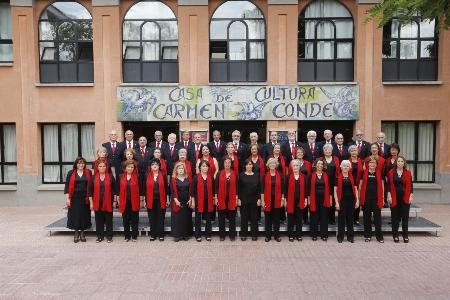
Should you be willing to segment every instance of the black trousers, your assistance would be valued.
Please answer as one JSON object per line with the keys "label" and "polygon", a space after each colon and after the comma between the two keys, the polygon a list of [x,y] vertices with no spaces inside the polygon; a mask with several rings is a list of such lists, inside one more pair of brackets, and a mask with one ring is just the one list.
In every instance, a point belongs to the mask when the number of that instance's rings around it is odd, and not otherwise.
{"label": "black trousers", "polygon": [[354,209],[354,213],[353,220],[355,223],[358,222],[359,222],[360,213],[361,209],[361,206],[358,206],[360,207]]}
{"label": "black trousers", "polygon": [[251,236],[253,237],[257,237],[258,231],[258,212],[260,217],[261,207],[262,206],[256,206],[258,205],[254,202],[250,203],[242,203],[240,208],[241,220],[241,227],[240,236],[245,237],[249,236],[248,235],[248,223],[250,219]]}
{"label": "black trousers", "polygon": [[[332,195],[332,204],[330,208],[329,209],[329,220],[328,220],[330,224],[334,224],[336,221],[336,209],[334,195]],[[330,194],[332,194],[331,192]],[[333,189],[334,191],[334,188]]]}
{"label": "black trousers", "polygon": [[275,238],[279,238],[280,220],[280,208],[276,208],[272,207],[270,212],[265,212],[265,236],[270,239],[272,237],[272,233]]}
{"label": "black trousers", "polygon": [[344,240],[345,228],[347,225],[347,240],[354,240],[354,228],[353,224],[354,220],[355,201],[351,199],[342,199],[340,207],[340,210],[338,214],[338,229],[337,240]]}
{"label": "black trousers", "polygon": [[279,209],[280,213],[280,221],[284,222],[285,220],[286,222],[286,211],[284,207],[282,207]]}
{"label": "black trousers", "polygon": [[329,212],[329,208],[323,206],[323,201],[322,197],[317,197],[316,200],[316,212],[311,212],[310,215],[310,226],[311,236],[313,237],[317,237],[319,222],[320,224],[320,237],[323,238],[328,238],[328,226]]}
{"label": "black trousers", "polygon": [[363,208],[364,231],[364,238],[372,238],[372,214],[373,216],[373,221],[375,228],[375,235],[378,240],[383,239],[382,229],[381,224],[381,209],[378,208],[377,199],[368,199]]}
{"label": "black trousers", "polygon": [[309,205],[306,205],[304,210],[303,211],[303,224],[309,224],[309,222],[308,217],[310,213],[309,212]]}
{"label": "black trousers", "polygon": [[[124,230],[125,238],[127,239],[134,238],[132,239],[137,239],[138,233],[139,213],[139,211],[133,212],[135,211],[127,210],[122,214]],[[130,226],[131,228],[131,234],[130,231]]]}
{"label": "black trousers", "polygon": [[399,224],[401,220],[402,226],[402,234],[403,238],[408,238],[408,226],[409,218],[410,204],[405,204],[401,198],[399,202],[398,200],[397,206],[393,208],[391,208],[391,214],[392,230],[394,238],[399,236]]}
{"label": "black trousers", "polygon": [[97,211],[96,213],[95,211],[95,218],[96,230],[97,238],[102,239],[105,237],[105,224],[106,226],[106,237],[111,240],[113,233],[113,214],[114,213],[110,212]]}
{"label": "black trousers", "polygon": [[[288,212],[287,217],[288,224],[287,222],[288,231],[288,234],[289,238],[295,238],[302,237],[302,228],[303,210],[297,207],[295,207],[294,213],[290,214]],[[295,230],[294,232],[294,228],[295,226]]]}
{"label": "black trousers", "polygon": [[203,213],[199,212],[196,209],[195,214],[195,238],[197,238],[201,237],[201,222],[202,218],[206,221],[205,228],[205,234],[206,238],[211,236],[212,228],[212,224],[211,220],[212,216],[212,213],[208,212],[207,211]]}
{"label": "black trousers", "polygon": [[227,217],[229,221],[229,237],[231,238],[235,238],[236,236],[236,210],[218,210],[219,231],[219,236],[224,239],[226,234],[225,221]]}
{"label": "black trousers", "polygon": [[150,236],[153,238],[163,238],[164,236],[164,229],[165,209],[161,209],[158,199],[158,205],[154,204],[152,209],[147,209],[150,228]]}

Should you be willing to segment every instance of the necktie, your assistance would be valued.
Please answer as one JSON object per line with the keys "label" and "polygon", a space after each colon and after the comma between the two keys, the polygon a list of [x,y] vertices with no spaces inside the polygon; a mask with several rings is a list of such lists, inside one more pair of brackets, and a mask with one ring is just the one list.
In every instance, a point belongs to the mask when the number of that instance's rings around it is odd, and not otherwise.
{"label": "necktie", "polygon": [[339,146],[339,152],[342,157],[343,153],[342,146]]}
{"label": "necktie", "polygon": [[115,154],[116,148],[116,147],[115,143],[112,143],[112,153]]}
{"label": "necktie", "polygon": [[186,141],[184,141],[184,147],[186,150],[188,146],[188,142]]}
{"label": "necktie", "polygon": [[198,159],[199,149],[198,150],[198,145],[194,146],[196,147],[196,151],[195,149],[196,155],[196,159]]}
{"label": "necktie", "polygon": [[128,142],[128,149],[131,149],[131,142]]}
{"label": "necktie", "polygon": [[293,143],[291,143],[291,148],[292,156],[293,160],[295,157],[296,152],[295,154],[296,151],[295,148],[295,144]]}
{"label": "necktie", "polygon": [[358,151],[361,152],[361,147],[362,149],[361,143],[362,142],[358,142]]}
{"label": "necktie", "polygon": [[139,149],[141,150],[141,156],[144,157],[145,153],[144,148]]}
{"label": "necktie", "polygon": [[310,150],[313,155],[314,153],[314,144],[312,143],[310,143]]}
{"label": "necktie", "polygon": [[238,149],[238,147],[237,143],[234,143],[234,152],[237,153]]}
{"label": "necktie", "polygon": [[159,150],[160,146],[160,142],[157,142],[157,146],[156,146]]}
{"label": "necktie", "polygon": [[383,144],[379,144],[381,153],[381,155],[384,155],[384,149]]}
{"label": "necktie", "polygon": [[220,150],[220,143],[218,142],[216,142],[216,149],[218,153]]}
{"label": "necktie", "polygon": [[170,146],[170,155],[172,158],[173,154],[173,146]]}

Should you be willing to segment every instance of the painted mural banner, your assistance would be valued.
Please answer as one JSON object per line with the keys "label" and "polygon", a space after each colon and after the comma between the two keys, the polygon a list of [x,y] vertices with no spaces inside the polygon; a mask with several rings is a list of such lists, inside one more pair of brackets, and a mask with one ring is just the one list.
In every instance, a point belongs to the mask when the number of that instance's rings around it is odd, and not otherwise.
{"label": "painted mural banner", "polygon": [[342,85],[338,85],[258,86],[143,86],[133,87],[129,86],[117,88],[117,116],[119,121],[167,121],[202,120],[206,121],[223,120],[349,120],[355,120],[359,118],[359,85]]}

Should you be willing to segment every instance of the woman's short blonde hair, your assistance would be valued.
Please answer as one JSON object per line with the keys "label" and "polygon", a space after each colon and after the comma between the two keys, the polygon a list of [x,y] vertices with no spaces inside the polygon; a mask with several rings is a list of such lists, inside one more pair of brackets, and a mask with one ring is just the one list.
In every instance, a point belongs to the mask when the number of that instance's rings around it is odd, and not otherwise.
{"label": "woman's short blonde hair", "polygon": [[177,171],[178,167],[182,166],[184,171],[184,176],[187,177],[188,173],[187,175],[187,170],[185,164],[182,162],[177,162],[174,167],[172,177],[177,178],[178,178],[178,173]]}
{"label": "woman's short blonde hair", "polygon": [[277,168],[279,164],[278,159],[271,157],[273,158],[269,158],[266,164],[266,167],[269,168],[270,164],[275,163],[275,164]]}

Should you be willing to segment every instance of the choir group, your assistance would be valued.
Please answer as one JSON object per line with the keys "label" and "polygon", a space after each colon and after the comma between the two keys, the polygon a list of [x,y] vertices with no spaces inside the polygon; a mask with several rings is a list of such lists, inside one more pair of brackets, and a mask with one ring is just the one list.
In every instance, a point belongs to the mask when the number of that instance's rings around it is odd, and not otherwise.
{"label": "choir group", "polygon": [[394,242],[399,242],[399,224],[402,224],[402,238],[405,243],[409,242],[408,233],[409,208],[413,197],[412,176],[398,144],[386,145],[383,132],[377,133],[377,142],[369,143],[363,140],[363,131],[357,130],[353,141],[346,145],[342,134],[336,134],[335,139],[331,130],[324,130],[324,142],[316,142],[317,135],[315,131],[308,131],[306,143],[297,142],[295,131],[288,131],[288,140],[279,144],[277,131],[270,132],[270,141],[263,145],[258,143],[258,135],[254,132],[250,134],[250,144],[242,144],[240,132],[236,130],[232,133],[232,142],[224,142],[219,131],[213,131],[213,141],[205,143],[199,133],[194,134],[192,140],[189,131],[182,132],[182,140],[177,143],[175,133],[169,134],[166,142],[161,131],[156,131],[152,142],[148,143],[146,137],[141,136],[137,142],[131,130],[125,131],[125,141],[118,142],[117,131],[111,130],[110,140],[98,148],[92,174],[84,158],[76,157],[72,171],[68,171],[64,193],[67,197],[68,215],[67,227],[74,230],[74,242],[86,242],[85,230],[91,228],[91,211],[95,212],[97,242],[112,242],[113,232],[113,208],[117,207],[122,215],[125,241],[137,242],[139,213],[142,207],[147,210],[150,229],[150,240],[164,241],[164,225],[166,210],[170,208],[171,234],[176,242],[189,239],[193,235],[198,242],[202,242],[202,234],[207,241],[211,241],[212,222],[218,219],[220,241],[224,241],[227,235],[232,242],[236,239],[236,216],[239,207],[240,229],[239,236],[244,242],[248,237],[257,241],[259,221],[264,213],[265,241],[269,242],[273,238],[280,243],[280,223],[286,222],[289,241],[302,240],[302,224],[309,224],[311,237],[315,242],[319,236],[325,242],[328,238],[328,224],[335,224],[336,210],[338,227],[337,242],[342,243],[345,236],[349,242],[354,243],[354,225],[359,225],[360,210],[362,210],[365,242],[371,242],[373,223],[377,242],[384,243],[381,222],[381,208],[390,206],[392,230]]}

